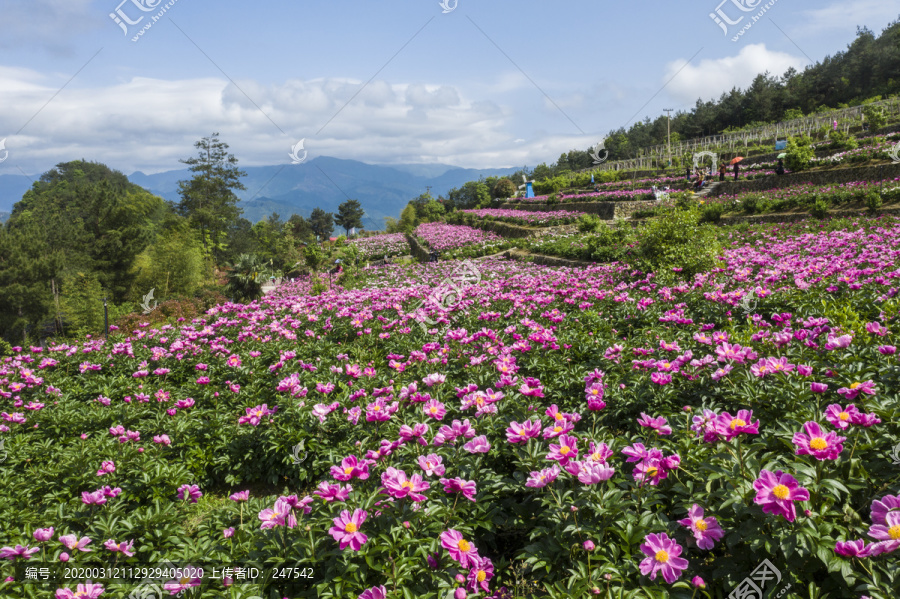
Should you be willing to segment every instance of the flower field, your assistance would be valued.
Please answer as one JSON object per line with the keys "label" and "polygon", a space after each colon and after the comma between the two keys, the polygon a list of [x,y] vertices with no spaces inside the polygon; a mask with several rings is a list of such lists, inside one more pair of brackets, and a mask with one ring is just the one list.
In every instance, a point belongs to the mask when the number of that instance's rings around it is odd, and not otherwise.
{"label": "flower field", "polygon": [[432,249],[439,252],[443,252],[474,245],[483,245],[503,241],[502,237],[494,233],[462,225],[451,225],[438,222],[420,224],[415,231],[415,235],[424,242]]}
{"label": "flower field", "polygon": [[[574,271],[492,260],[474,262],[480,283],[459,279],[460,262],[374,268],[369,287],[311,294],[308,280],[287,284],[257,303],[218,305],[203,318],[46,348],[21,348],[0,364],[0,484],[3,488],[0,540],[0,594],[4,597],[123,597],[155,587],[167,595],[240,598],[577,597],[727,597],[766,560],[780,572],[764,589],[785,597],[900,597],[900,373],[896,348],[900,339],[900,225],[890,220],[861,220],[833,229],[805,224],[721,231],[729,243],[718,268],[685,282],[611,263]],[[484,232],[429,223],[415,233],[437,250],[484,243]],[[27,579],[28,567],[47,568],[54,580]],[[249,566],[263,573],[250,582],[241,569]],[[426,301],[443,291],[455,301]]]}
{"label": "flower field", "polygon": [[494,220],[529,226],[549,226],[569,224],[576,222],[584,213],[575,211],[531,212],[521,210],[501,209],[472,209],[461,211],[467,214],[472,214],[481,219],[488,220]]}
{"label": "flower field", "polygon": [[360,258],[365,259],[377,259],[379,258],[409,254],[409,246],[404,234],[400,233],[386,234],[351,240],[349,243],[354,244],[360,249]]}

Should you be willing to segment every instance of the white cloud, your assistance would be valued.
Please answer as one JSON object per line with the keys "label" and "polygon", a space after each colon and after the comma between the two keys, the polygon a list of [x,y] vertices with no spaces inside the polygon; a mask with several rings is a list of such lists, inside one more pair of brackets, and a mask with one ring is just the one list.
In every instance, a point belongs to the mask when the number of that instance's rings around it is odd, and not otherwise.
{"label": "white cloud", "polygon": [[842,30],[848,30],[855,31],[857,26],[868,25],[877,36],[881,33],[881,28],[900,17],[900,7],[894,2],[882,0],[855,0],[851,2],[842,0],[820,8],[803,11],[804,18],[798,20],[796,29],[798,34],[802,36],[818,35],[825,31]]}
{"label": "white cloud", "polygon": [[[44,106],[66,80],[60,76],[49,77],[26,69],[0,68],[0,105],[7,107],[0,115],[0,138],[6,137],[10,159],[0,165],[0,174],[19,173],[18,168],[36,175],[61,162],[82,158],[102,162],[127,174],[137,170],[149,173],[184,168],[178,160],[194,155],[194,141],[217,131],[244,167],[286,163],[291,146],[303,137],[311,158],[324,155],[381,164],[438,162],[475,168],[536,164],[574,147],[587,147],[593,140],[537,132],[526,145],[519,142],[522,131],[515,131],[515,109],[491,101],[468,98],[457,86],[374,82],[363,87],[363,82],[337,79],[291,80],[279,85],[262,85],[254,81],[236,80],[236,86],[221,78],[166,80],[139,77],[100,87],[69,87]],[[28,121],[22,133],[14,134]]]}
{"label": "white cloud", "polygon": [[756,76],[767,71],[772,75],[778,77],[791,67],[800,70],[810,62],[804,57],[768,50],[764,44],[751,44],[742,48],[738,55],[716,59],[703,60],[696,64],[689,64],[679,72],[684,64],[684,59],[668,63],[666,73],[662,80],[664,82],[675,76],[665,89],[670,95],[686,104],[694,104],[698,98],[705,100],[718,99],[721,95],[735,87],[742,88],[748,87]]}

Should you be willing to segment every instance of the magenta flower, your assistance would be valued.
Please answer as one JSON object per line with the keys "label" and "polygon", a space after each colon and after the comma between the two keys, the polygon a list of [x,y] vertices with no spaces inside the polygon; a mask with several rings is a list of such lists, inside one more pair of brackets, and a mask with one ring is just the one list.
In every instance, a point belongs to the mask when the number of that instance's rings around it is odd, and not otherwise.
{"label": "magenta flower", "polygon": [[89,581],[85,584],[78,584],[75,593],[67,588],[61,588],[56,590],[55,595],[55,599],[97,599],[104,592],[104,588],[101,584],[93,583]]}
{"label": "magenta flower", "polygon": [[71,551],[78,550],[82,552],[89,552],[92,550],[84,548],[92,541],[87,537],[83,537],[79,540],[76,535],[72,534],[67,535],[63,535],[58,538],[60,542]]}
{"label": "magenta flower", "polygon": [[246,408],[246,414],[238,419],[238,425],[248,423],[254,426],[258,426],[264,417],[275,414],[277,411],[278,407],[276,406],[271,409],[268,408],[267,403],[250,408]]}
{"label": "magenta flower", "polygon": [[418,456],[418,463],[427,476],[431,476],[435,474],[442,477],[445,473],[445,468],[442,462],[442,457],[435,454],[430,454],[426,456]]}
{"label": "magenta flower", "polygon": [[50,527],[48,528],[40,528],[34,531],[33,536],[36,541],[40,542],[44,542],[49,541],[52,537],[54,533],[54,527]]}
{"label": "magenta flower", "polygon": [[668,426],[666,418],[663,417],[653,418],[642,412],[641,414],[641,418],[637,421],[640,426],[654,429],[658,435],[668,435],[672,434],[672,430],[670,426]]}
{"label": "magenta flower", "polygon": [[842,542],[840,541],[836,542],[835,549],[835,553],[842,556],[862,558],[869,557],[871,549],[871,547],[866,547],[865,540],[856,540],[854,541]]}
{"label": "magenta flower", "polygon": [[263,510],[258,513],[258,517],[262,522],[260,529],[265,529],[274,528],[280,526],[286,526],[293,529],[296,525],[296,520],[292,513],[292,506],[284,498],[279,498],[275,503],[273,508],[268,508]]}
{"label": "magenta flower", "polygon": [[896,511],[891,511],[886,515],[884,524],[873,524],[868,531],[869,536],[879,541],[870,548],[874,555],[893,552],[900,549],[900,512]]}
{"label": "magenta flower", "polygon": [[461,533],[453,529],[450,529],[440,534],[441,544],[443,548],[447,549],[452,559],[458,562],[463,568],[476,566],[480,557],[474,545],[464,539]]}
{"label": "magenta flower", "polygon": [[107,549],[113,552],[122,552],[126,557],[131,557],[134,555],[133,548],[134,540],[117,544],[113,539],[109,539],[103,544]]}
{"label": "magenta flower", "polygon": [[559,437],[560,444],[549,444],[550,452],[546,459],[558,461],[561,466],[565,466],[571,459],[575,459],[578,455],[577,440],[574,436],[568,435],[563,435]]}
{"label": "magenta flower", "polygon": [[682,551],[682,547],[665,533],[650,534],[645,537],[645,541],[640,547],[641,551],[647,556],[640,564],[640,570],[643,575],[649,575],[651,580],[655,580],[657,573],[661,571],[664,579],[667,583],[671,584],[680,577],[682,571],[688,567],[689,563],[686,559],[678,557]]}
{"label": "magenta flower", "polygon": [[825,433],[817,422],[811,421],[803,425],[804,433],[794,433],[793,442],[796,447],[796,455],[811,455],[820,461],[829,460],[835,460],[842,451],[845,438],[837,435],[833,430]]}
{"label": "magenta flower", "polygon": [[438,480],[444,487],[445,492],[450,493],[460,493],[465,497],[473,502],[476,501],[475,497],[477,490],[475,481],[466,481],[458,477],[457,478],[451,479],[442,478]]}
{"label": "magenta flower", "polygon": [[162,585],[164,590],[169,591],[170,595],[177,595],[187,590],[192,587],[200,586],[202,580],[199,578],[191,578],[186,577],[169,581],[168,581]]}
{"label": "magenta flower", "polygon": [[373,587],[362,592],[358,597],[358,599],[385,599],[387,595],[386,587],[382,585],[377,587]]}
{"label": "magenta flower", "polygon": [[423,378],[422,381],[426,386],[431,387],[444,383],[446,379],[446,375],[434,373],[435,374],[430,374]]}
{"label": "magenta flower", "polygon": [[758,434],[759,421],[752,422],[752,411],[744,410],[740,410],[735,417],[726,412],[721,413],[716,422],[716,432],[729,442],[740,434]]}
{"label": "magenta flower", "polygon": [[660,372],[653,372],[650,377],[652,382],[659,385],[663,386],[668,384],[672,382],[672,375],[668,373]]}
{"label": "magenta flower", "polygon": [[247,501],[249,500],[249,495],[250,491],[248,490],[235,493],[229,496],[229,499],[236,502]]}
{"label": "magenta flower", "polygon": [[800,486],[798,482],[790,475],[779,470],[775,473],[764,469],[760,473],[759,478],[753,483],[757,493],[754,502],[762,506],[764,513],[784,516],[788,521],[792,522],[796,519],[795,501],[808,501],[810,496],[808,490]]}
{"label": "magenta flower", "polygon": [[848,405],[846,409],[837,404],[832,404],[827,407],[825,413],[826,419],[835,427],[842,430],[846,430],[851,424],[854,417],[859,414],[859,410],[852,404]]}
{"label": "magenta flower", "polygon": [[605,463],[609,457],[614,453],[605,443],[595,444],[594,442],[590,442],[590,448],[588,454],[586,454],[587,458],[594,462]]}
{"label": "magenta flower", "polygon": [[82,502],[87,505],[104,505],[107,501],[102,489],[96,491],[92,492],[82,492]]}
{"label": "magenta flower", "polygon": [[480,435],[463,445],[463,448],[470,453],[486,453],[490,450],[491,446],[485,435]]}
{"label": "magenta flower", "polygon": [[18,544],[14,547],[4,547],[0,548],[0,559],[6,559],[10,560],[21,559],[30,559],[31,555],[39,550],[39,548],[29,548],[27,545],[23,546]]}
{"label": "magenta flower", "polygon": [[873,501],[871,507],[871,519],[873,524],[886,524],[887,515],[892,512],[896,512],[900,513],[900,495],[894,496],[888,495]]}
{"label": "magenta flower", "polygon": [[467,588],[472,592],[489,591],[489,581],[493,578],[494,572],[494,568],[490,559],[486,558],[475,558],[467,577]]}
{"label": "magenta flower", "polygon": [[840,388],[837,392],[846,398],[847,400],[852,401],[861,393],[872,395],[876,394],[874,382],[870,380],[865,382],[855,382],[851,384],[849,388],[845,387]]}
{"label": "magenta flower", "polygon": [[331,466],[331,473],[332,477],[339,481],[348,481],[355,477],[365,481],[369,476],[369,471],[368,464],[364,462],[360,462],[356,455],[351,455],[343,459],[340,467],[336,466]]}
{"label": "magenta flower", "polygon": [[431,484],[427,482],[418,474],[414,474],[408,478],[404,471],[396,469],[392,467],[388,467],[386,471],[382,475],[382,483],[384,487],[383,493],[386,493],[397,499],[401,499],[408,496],[415,502],[425,501],[426,497],[420,492],[429,489]]}
{"label": "magenta flower", "polygon": [[446,414],[445,404],[435,399],[432,399],[423,405],[423,412],[428,416],[441,421]]}
{"label": "magenta flower", "polygon": [[828,388],[827,384],[815,382],[810,382],[810,390],[814,393],[820,394],[826,392]]}
{"label": "magenta flower", "polygon": [[695,503],[688,513],[688,518],[679,520],[679,523],[686,527],[690,528],[699,548],[702,549],[713,549],[716,542],[720,540],[724,535],[724,531],[719,525],[715,517],[708,517],[704,518],[704,509]]}
{"label": "magenta flower", "polygon": [[154,436],[153,439],[154,443],[161,444],[167,446],[171,444],[171,439],[166,435],[164,434],[159,436]]}
{"label": "magenta flower", "polygon": [[529,478],[526,483],[526,487],[541,488],[554,481],[560,473],[559,467],[554,465],[551,468],[543,469],[539,471],[532,471]]}
{"label": "magenta flower", "polygon": [[240,356],[236,354],[232,354],[226,361],[226,364],[231,367],[240,367],[242,363]]}
{"label": "magenta flower", "polygon": [[577,477],[580,482],[587,485],[594,484],[610,479],[615,473],[614,468],[610,467],[603,462],[588,460],[583,461],[573,461],[566,465],[566,470],[571,474]]}
{"label": "magenta flower", "polygon": [[191,503],[196,503],[203,494],[200,490],[198,485],[189,485],[185,484],[178,488],[177,496],[179,500],[189,499]]}
{"label": "magenta flower", "polygon": [[97,472],[97,476],[104,476],[105,474],[114,472],[116,469],[114,461],[103,461],[101,467]]}
{"label": "magenta flower", "polygon": [[348,510],[343,510],[339,516],[333,519],[334,526],[328,531],[338,543],[341,550],[343,550],[349,545],[353,551],[359,551],[363,544],[367,543],[368,537],[364,534],[358,531],[366,519],[368,515],[366,511],[359,509],[355,509],[352,516]]}
{"label": "magenta flower", "polygon": [[330,484],[323,480],[318,486],[314,494],[318,496],[327,502],[332,502],[337,501],[342,502],[346,501],[352,489],[351,485],[342,486],[337,484]]}

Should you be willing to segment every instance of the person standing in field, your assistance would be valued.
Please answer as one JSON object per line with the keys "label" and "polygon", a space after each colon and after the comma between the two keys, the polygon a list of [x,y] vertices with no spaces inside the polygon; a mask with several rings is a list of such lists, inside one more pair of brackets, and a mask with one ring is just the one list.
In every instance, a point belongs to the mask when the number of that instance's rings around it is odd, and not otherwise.
{"label": "person standing in field", "polygon": [[739,163],[736,162],[733,167],[734,179],[736,181],[738,180],[739,176]]}
{"label": "person standing in field", "polygon": [[727,169],[726,165],[724,162],[720,164],[719,171],[720,179],[719,177],[720,182],[724,182],[726,177]]}

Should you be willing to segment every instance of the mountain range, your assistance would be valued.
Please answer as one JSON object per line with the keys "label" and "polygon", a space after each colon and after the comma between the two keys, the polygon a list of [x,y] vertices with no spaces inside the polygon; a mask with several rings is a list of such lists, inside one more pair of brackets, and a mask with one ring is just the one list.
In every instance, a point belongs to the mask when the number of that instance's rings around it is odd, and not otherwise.
{"label": "mountain range", "polygon": [[[397,217],[409,201],[423,193],[430,187],[433,197],[445,194],[451,189],[482,177],[503,176],[516,172],[517,168],[495,169],[466,169],[440,164],[372,165],[357,161],[322,156],[300,164],[247,167],[240,167],[247,175],[241,179],[247,190],[237,192],[244,217],[254,223],[276,212],[285,220],[293,213],[307,217],[316,206],[328,212],[336,212],[339,204],[349,199],[359,200],[366,213],[363,223],[366,230],[384,229],[384,217]],[[130,181],[167,200],[179,202],[178,181],[190,179],[190,171],[183,169],[148,175],[138,171],[128,176]],[[13,206],[31,186],[32,180],[24,175],[0,175],[0,212],[11,211]]]}

